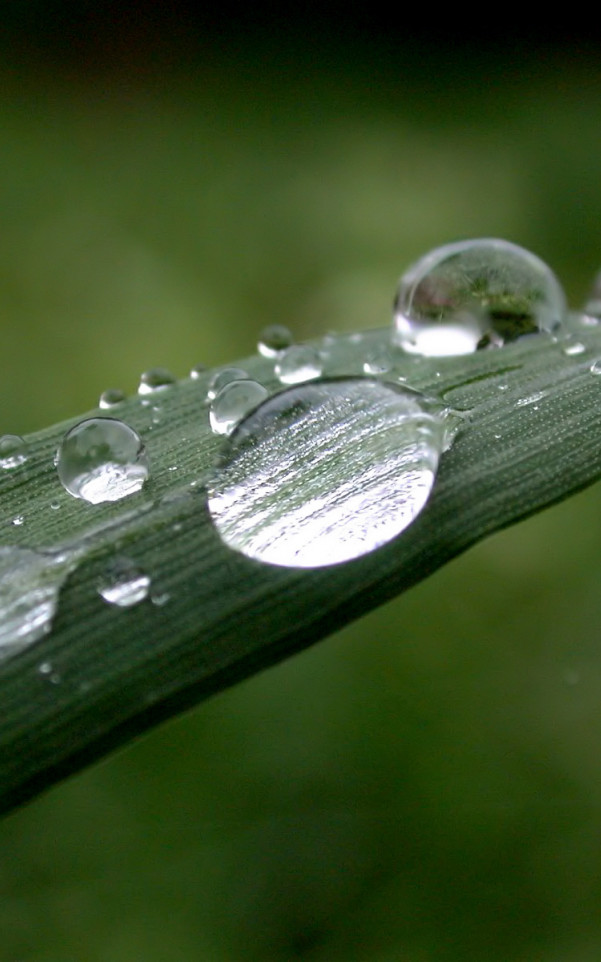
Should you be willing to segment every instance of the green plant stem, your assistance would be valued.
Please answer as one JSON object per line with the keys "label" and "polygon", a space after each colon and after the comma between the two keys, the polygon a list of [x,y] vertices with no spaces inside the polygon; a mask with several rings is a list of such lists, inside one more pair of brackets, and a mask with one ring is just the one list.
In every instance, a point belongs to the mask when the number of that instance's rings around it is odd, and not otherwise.
{"label": "green plant stem", "polygon": [[[88,506],[61,491],[52,457],[68,422],[32,436],[28,465],[0,477],[0,519],[5,542],[38,549],[64,546],[79,553],[63,589],[50,633],[0,664],[0,811],[6,812],[166,718],[308,646],[418,582],[483,537],[580,490],[601,476],[601,378],[590,373],[591,362],[601,354],[601,328],[582,331],[583,353],[572,357],[549,338],[536,336],[503,348],[458,358],[412,360],[408,377],[412,386],[443,397],[450,406],[468,413],[453,445],[442,458],[433,497],[417,520],[393,542],[352,562],[313,570],[281,568],[252,561],[222,545],[208,515],[204,484],[222,440],[214,437],[206,426],[205,381],[183,381],[160,397],[164,420],[150,431],[149,410],[134,397],[115,412],[146,436],[154,474],[141,493],[112,505]],[[149,599],[127,610],[107,605],[96,592],[97,578],[114,554],[125,555],[151,575],[154,595],[169,599],[160,605]],[[269,381],[265,359],[256,358],[236,363]],[[372,331],[365,339],[377,347],[387,335]],[[53,679],[39,670],[42,663],[52,667]],[[25,518],[21,527],[10,524],[18,513]]]}

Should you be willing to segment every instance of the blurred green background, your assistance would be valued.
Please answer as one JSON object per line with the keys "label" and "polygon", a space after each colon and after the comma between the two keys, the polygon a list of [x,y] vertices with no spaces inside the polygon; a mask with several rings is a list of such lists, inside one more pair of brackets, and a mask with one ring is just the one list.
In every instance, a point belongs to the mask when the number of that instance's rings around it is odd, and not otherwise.
{"label": "blurred green background", "polygon": [[[321,962],[599,962],[601,952],[601,488],[597,487],[478,546],[411,592],[316,647],[208,702],[48,793],[0,824],[0,962],[281,962],[299,959]],[[488,45],[359,29],[269,30],[266,17],[225,29],[219,17],[186,20],[189,10],[123,16],[90,1],[79,6],[21,2],[6,20],[0,76],[0,432],[25,433],[91,408],[105,387],[135,390],[140,371],[161,364],[183,377],[194,363],[221,364],[253,352],[258,329],[273,321],[291,326],[297,337],[387,324],[397,277],[408,263],[430,248],[465,236],[501,236],[532,249],[556,269],[574,307],[581,305],[601,260],[601,64],[594,44],[537,44],[504,36]]]}

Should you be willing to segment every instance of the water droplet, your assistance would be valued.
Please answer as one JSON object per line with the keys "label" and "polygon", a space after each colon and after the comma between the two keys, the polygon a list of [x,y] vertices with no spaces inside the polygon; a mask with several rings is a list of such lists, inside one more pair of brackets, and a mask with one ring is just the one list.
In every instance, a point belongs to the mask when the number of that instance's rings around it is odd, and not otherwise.
{"label": "water droplet", "polygon": [[386,373],[390,371],[393,365],[392,359],[389,351],[385,346],[381,346],[372,352],[363,364],[364,373],[371,375],[377,375]]}
{"label": "water droplet", "polygon": [[248,380],[233,381],[226,385],[211,403],[209,415],[210,426],[214,433],[229,435],[240,421],[267,398],[268,393],[265,387],[253,380]]}
{"label": "water droplet", "polygon": [[281,354],[275,366],[275,374],[282,383],[289,385],[299,384],[319,377],[322,372],[322,363],[317,352],[308,345],[293,345]]}
{"label": "water droplet", "polygon": [[568,356],[575,356],[581,354],[586,350],[585,345],[580,342],[574,342],[564,346],[563,353]]}
{"label": "water droplet", "polygon": [[207,396],[209,400],[213,400],[223,389],[226,385],[234,381],[249,379],[248,373],[242,369],[234,367],[221,369],[214,374],[209,381],[207,391]]}
{"label": "water droplet", "polygon": [[293,337],[289,329],[281,325],[276,324],[265,327],[260,333],[257,348],[260,355],[269,358],[274,358],[292,345]]}
{"label": "water droplet", "polygon": [[144,372],[141,376],[138,391],[138,395],[148,395],[156,392],[163,391],[171,387],[176,383],[176,379],[170,371],[164,368],[157,367]]}
{"label": "water droplet", "polygon": [[107,603],[121,607],[132,607],[144,600],[148,595],[151,583],[150,577],[141,571],[130,559],[120,558],[113,561],[108,567],[98,586],[98,592]]}
{"label": "water droplet", "polygon": [[19,515],[12,519],[12,524],[16,526],[20,526],[23,525],[24,521],[24,517],[23,515]]}
{"label": "water droplet", "polygon": [[425,506],[433,485],[440,454],[447,445],[448,432],[444,416],[419,394],[401,387],[366,378],[341,378],[300,385],[272,396],[245,419],[232,434],[209,484],[208,506],[218,532],[226,544],[249,557],[273,564],[294,567],[320,567],[354,559],[388,542],[406,528]]}
{"label": "water droplet", "polygon": [[12,656],[48,633],[56,610],[60,588],[79,558],[79,553],[75,551],[39,552],[30,549],[13,546],[0,547],[0,610],[2,614],[0,621],[0,660]]}
{"label": "water droplet", "polygon": [[164,592],[160,593],[153,593],[151,596],[151,601],[154,605],[158,607],[162,607],[167,604],[171,597],[170,592]]}
{"label": "water droplet", "polygon": [[110,501],[116,501],[139,491],[149,475],[149,466],[144,446],[137,432],[120,420],[109,418],[92,418],[84,420],[68,431],[60,445],[57,455],[57,470],[64,488],[72,495],[94,504]]}
{"label": "water droplet", "polygon": [[545,391],[538,391],[540,392],[535,392],[531,395],[516,401],[516,407],[523,407],[535,404],[543,398],[545,397]]}
{"label": "water droplet", "polygon": [[567,308],[563,291],[551,269],[534,254],[514,244],[499,239],[478,239],[445,245],[429,253],[410,268],[401,278],[395,302],[393,339],[406,351],[431,356],[467,354],[484,347],[500,346],[526,335],[544,331],[557,334],[565,320]]}
{"label": "water droplet", "polygon": [[199,364],[195,366],[190,370],[190,378],[196,380],[203,376],[206,373],[207,369],[205,365]]}
{"label": "water droplet", "polygon": [[126,400],[126,395],[122,390],[116,389],[107,389],[100,395],[99,402],[99,407],[102,409],[110,409],[122,403]]}
{"label": "water droplet", "polygon": [[0,437],[0,469],[10,470],[19,466],[26,462],[28,454],[28,445],[21,436],[9,434]]}
{"label": "water droplet", "polygon": [[40,663],[37,670],[40,675],[46,680],[52,684],[56,685],[61,683],[61,676],[54,668],[50,661],[45,661]]}
{"label": "water droplet", "polygon": [[601,375],[601,359],[597,359],[591,364],[590,369],[591,374],[596,375]]}
{"label": "water droplet", "polygon": [[152,412],[151,418],[153,426],[162,423],[163,419],[164,413],[162,406],[158,405],[152,405]]}
{"label": "water droplet", "polygon": [[51,502],[50,505],[51,510],[59,510],[60,508],[60,504],[57,502]]}

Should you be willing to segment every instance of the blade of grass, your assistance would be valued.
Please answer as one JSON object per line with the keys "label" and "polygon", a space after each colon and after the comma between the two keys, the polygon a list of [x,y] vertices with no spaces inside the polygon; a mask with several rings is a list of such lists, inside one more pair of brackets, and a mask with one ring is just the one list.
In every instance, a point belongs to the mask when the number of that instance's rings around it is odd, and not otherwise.
{"label": "blade of grass", "polygon": [[[6,544],[73,552],[50,633],[0,664],[0,811],[7,811],[164,719],[311,644],[416,583],[480,539],[578,491],[601,476],[601,378],[590,373],[591,364],[601,353],[601,326],[578,332],[586,350],[572,357],[545,335],[529,338],[503,348],[457,358],[407,360],[407,379],[412,387],[443,397],[450,406],[468,413],[451,449],[443,456],[433,496],[422,514],[401,536],[379,550],[348,563],[310,571],[255,563],[222,545],[206,508],[205,483],[223,441],[209,431],[205,398],[209,376],[183,382],[153,397],[151,406],[133,397],[114,410],[146,438],[153,474],[141,493],[117,503],[92,506],[66,495],[57,479],[52,457],[64,432],[75,420],[31,436],[28,462],[0,477],[0,520]],[[151,597],[129,609],[106,605],[95,590],[99,575],[116,555],[129,558],[152,579]],[[331,374],[357,374],[360,357],[384,344],[388,332],[377,331],[343,341]],[[238,363],[274,389],[273,364],[258,356]],[[23,524],[10,524],[22,514]]]}

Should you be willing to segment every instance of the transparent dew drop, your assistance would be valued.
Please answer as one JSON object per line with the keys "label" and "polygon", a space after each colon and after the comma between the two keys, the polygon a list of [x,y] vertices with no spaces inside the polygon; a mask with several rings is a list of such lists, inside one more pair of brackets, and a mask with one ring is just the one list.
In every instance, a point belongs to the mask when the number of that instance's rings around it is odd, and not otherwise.
{"label": "transparent dew drop", "polygon": [[206,365],[199,364],[195,366],[190,370],[190,379],[196,380],[203,376],[207,370]]}
{"label": "transparent dew drop", "polygon": [[60,675],[54,668],[50,661],[42,661],[38,667],[38,674],[45,680],[54,685],[59,685],[62,679]]}
{"label": "transparent dew drop", "polygon": [[19,515],[12,519],[12,524],[15,526],[20,526],[24,524],[24,520],[25,520],[23,515]]}
{"label": "transparent dew drop", "polygon": [[247,379],[238,381],[232,381],[224,387],[211,403],[209,414],[210,426],[214,433],[227,435],[231,433],[238,423],[267,398],[268,393],[265,387],[254,380]]}
{"label": "transparent dew drop", "polygon": [[57,469],[60,480],[66,490],[72,495],[93,504],[119,500],[140,491],[149,474],[149,465],[144,446],[140,437],[135,430],[120,420],[102,417],[84,420],[68,431],[62,441],[57,453]]}
{"label": "transparent dew drop", "polygon": [[303,383],[318,378],[322,373],[322,362],[316,350],[306,345],[293,345],[281,354],[275,366],[275,374],[282,383],[288,385]]}
{"label": "transparent dew drop", "polygon": [[563,353],[568,356],[576,356],[585,352],[586,349],[584,344],[580,342],[576,341],[568,344],[563,348]]}
{"label": "transparent dew drop", "polygon": [[363,370],[365,374],[372,375],[380,375],[388,372],[393,368],[393,363],[389,350],[384,346],[380,346],[368,356],[363,365]]}
{"label": "transparent dew drop", "polygon": [[176,383],[176,377],[168,370],[161,367],[156,367],[142,373],[138,388],[138,395],[147,395],[166,390],[171,387]]}
{"label": "transparent dew drop", "polygon": [[7,434],[0,437],[0,469],[10,470],[20,466],[27,461],[28,453],[28,446],[24,439],[20,436],[11,434]]}
{"label": "transparent dew drop", "polygon": [[118,389],[107,389],[100,395],[99,402],[99,407],[102,409],[110,409],[124,402],[126,398],[126,396],[124,392]]}
{"label": "transparent dew drop", "polygon": [[274,324],[266,327],[260,332],[257,348],[260,355],[269,358],[275,358],[285,350],[291,346],[293,342],[293,336],[289,329],[282,325]]}
{"label": "transparent dew drop", "polygon": [[208,507],[218,534],[227,545],[252,559],[276,565],[307,568],[326,566],[355,559],[390,541],[414,521],[427,502],[434,483],[439,457],[448,444],[449,434],[445,416],[420,394],[378,380],[361,377],[324,380],[296,386],[271,397],[248,416],[230,436],[209,483]]}
{"label": "transparent dew drop", "polygon": [[31,549],[14,546],[0,547],[0,610],[2,614],[0,621],[0,660],[10,657],[46,635],[50,630],[57,607],[60,589],[69,574],[77,564],[79,553],[75,551],[38,552]]}
{"label": "transparent dew drop", "polygon": [[597,359],[591,364],[590,369],[590,373],[596,376],[601,375],[601,359]]}
{"label": "transparent dew drop", "polygon": [[139,569],[129,558],[118,558],[111,562],[98,584],[97,591],[106,603],[123,608],[128,608],[137,605],[148,596],[151,584],[151,578]]}
{"label": "transparent dew drop", "polygon": [[482,348],[502,346],[523,336],[540,332],[559,334],[566,321],[567,311],[564,293],[556,277],[547,265],[531,252],[504,240],[485,238],[444,245],[427,254],[407,271],[400,280],[394,307],[393,341],[407,352],[429,356],[445,356],[467,354]]}
{"label": "transparent dew drop", "polygon": [[234,367],[228,367],[218,371],[213,375],[209,381],[207,391],[207,398],[212,401],[223,389],[226,385],[234,381],[244,380],[249,378],[248,373],[242,369]]}

